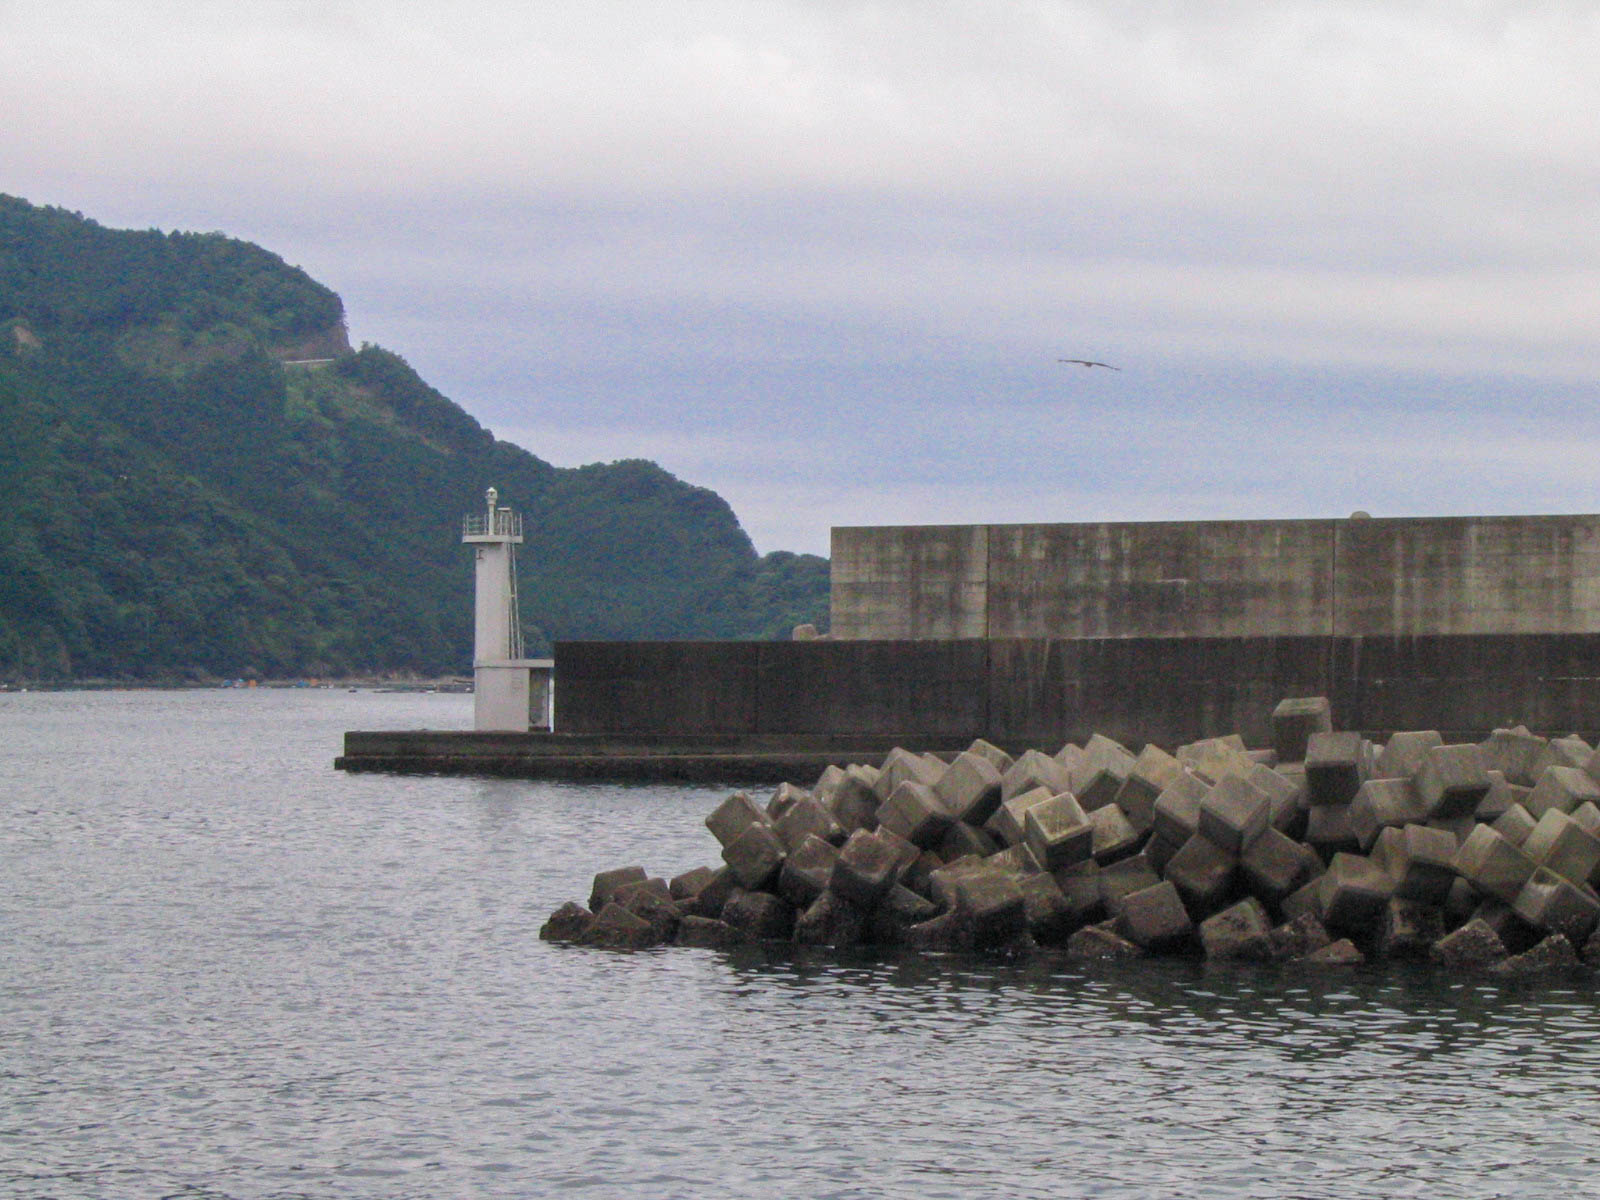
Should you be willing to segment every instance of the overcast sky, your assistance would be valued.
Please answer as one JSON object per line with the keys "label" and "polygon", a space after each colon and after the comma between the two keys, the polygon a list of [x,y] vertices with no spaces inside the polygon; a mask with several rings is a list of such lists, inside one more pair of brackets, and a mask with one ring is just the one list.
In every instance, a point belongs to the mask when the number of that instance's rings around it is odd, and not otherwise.
{"label": "overcast sky", "polygon": [[[728,498],[759,548],[826,552],[830,525],[1013,521],[1600,511],[1600,6],[1592,3],[846,3],[661,3],[11,2],[0,0],[0,190],[80,211],[110,226],[217,229],[264,244],[344,296],[352,337],[389,346],[494,431],[558,465],[644,456]],[[1061,365],[1060,357],[1104,359],[1121,372]]]}

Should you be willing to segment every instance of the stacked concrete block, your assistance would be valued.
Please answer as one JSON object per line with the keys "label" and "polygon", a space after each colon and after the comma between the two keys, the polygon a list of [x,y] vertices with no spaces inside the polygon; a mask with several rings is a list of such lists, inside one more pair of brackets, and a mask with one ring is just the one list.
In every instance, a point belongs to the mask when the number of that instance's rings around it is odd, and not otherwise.
{"label": "stacked concrete block", "polygon": [[1154,835],[1163,839],[1175,847],[1180,846],[1199,831],[1201,805],[1210,788],[1199,775],[1187,770],[1178,774],[1156,800],[1152,812],[1152,826]]}
{"label": "stacked concrete block", "polygon": [[1397,731],[1390,736],[1379,753],[1375,763],[1375,777],[1389,779],[1413,779],[1424,764],[1428,751],[1445,743],[1439,731],[1425,731]]}
{"label": "stacked concrete block", "polygon": [[1430,817],[1445,819],[1471,817],[1488,792],[1491,783],[1480,747],[1475,744],[1444,744],[1429,750],[1416,777],[1417,787]]}
{"label": "stacked concrete block", "polygon": [[877,812],[878,826],[892,831],[923,850],[938,843],[954,821],[933,787],[908,779],[898,784]]}
{"label": "stacked concrete block", "polygon": [[1548,758],[1548,739],[1534,735],[1523,727],[1510,729],[1496,729],[1480,746],[1485,768],[1499,770],[1509,783],[1530,786],[1535,783]]}
{"label": "stacked concrete block", "polygon": [[1437,731],[1401,731],[1378,746],[1352,731],[1337,732],[1322,701],[1295,701],[1279,707],[1272,750],[1251,750],[1237,737],[1207,739],[1172,751],[1146,745],[1137,756],[1103,734],[1051,756],[1036,748],[1012,757],[982,739],[945,759],[901,747],[881,763],[829,767],[809,789],[785,783],[762,805],[740,792],[719,803],[704,823],[721,848],[722,867],[697,867],[666,880],[632,865],[595,876],[588,906],[562,905],[539,932],[548,941],[633,950],[664,943],[717,948],[757,940],[1104,958],[1198,952],[1212,959],[1291,959],[1327,965],[1425,957],[1462,969],[1500,962],[1510,972],[1532,972],[1590,943],[1600,966],[1600,792],[1591,745],[1578,737],[1545,739],[1519,726],[1498,730],[1482,742],[1446,743]]}
{"label": "stacked concrete block", "polygon": [[705,818],[705,824],[721,846],[727,847],[753,824],[769,824],[769,817],[746,793],[734,793]]}
{"label": "stacked concrete block", "polygon": [[933,790],[954,820],[980,826],[995,812],[1001,801],[1002,774],[993,761],[972,751],[966,751],[957,756],[943,773]]}
{"label": "stacked concrete block", "polygon": [[1348,805],[1354,799],[1362,781],[1362,770],[1367,754],[1360,732],[1315,732],[1309,737],[1304,764],[1310,804],[1315,807]]}
{"label": "stacked concrete block", "polygon": [[1072,791],[1072,771],[1052,757],[1034,749],[1028,749],[1003,774],[1001,780],[1001,801],[1041,788],[1051,795]]}
{"label": "stacked concrete block", "polygon": [[1271,715],[1273,749],[1280,762],[1303,762],[1306,758],[1307,745],[1312,734],[1333,731],[1331,704],[1326,697],[1284,698],[1274,709]]}
{"label": "stacked concrete block", "polygon": [[1028,809],[1050,800],[1055,796],[1069,793],[1056,793],[1043,786],[1039,786],[1005,800],[986,823],[985,828],[996,836],[1004,845],[1009,846],[1020,843],[1024,835],[1024,818]]}
{"label": "stacked concrete block", "polygon": [[1114,802],[1136,761],[1135,757],[1120,743],[1096,733],[1085,744],[1080,762],[1073,772],[1073,792],[1081,806],[1087,812]]}
{"label": "stacked concrete block", "polygon": [[1478,825],[1459,849],[1453,861],[1454,871],[1483,894],[1496,897],[1511,905],[1538,866],[1523,851],[1489,826]]}
{"label": "stacked concrete block", "polygon": [[1379,778],[1363,782],[1351,804],[1348,813],[1349,828],[1364,852],[1369,851],[1384,828],[1426,823],[1429,815],[1420,793],[1410,778]]}
{"label": "stacked concrete block", "polygon": [[1248,778],[1229,774],[1212,786],[1201,800],[1196,831],[1220,849],[1236,858],[1249,843],[1262,834],[1270,826],[1271,802],[1269,795]]}
{"label": "stacked concrete block", "polygon": [[1570,815],[1553,807],[1545,812],[1521,844],[1521,849],[1536,863],[1577,884],[1586,884],[1593,880],[1600,865],[1600,839],[1586,830]]}
{"label": "stacked concrete block", "polygon": [[1600,803],[1600,784],[1586,771],[1568,767],[1553,766],[1546,769],[1522,803],[1536,819],[1552,808],[1569,814],[1583,803]]}
{"label": "stacked concrete block", "polygon": [[1062,794],[1027,808],[1023,818],[1024,842],[1044,869],[1051,871],[1092,857],[1094,831],[1083,809],[1071,794]]}
{"label": "stacked concrete block", "polygon": [[1144,747],[1134,761],[1115,799],[1116,804],[1136,830],[1141,834],[1150,831],[1154,821],[1154,806],[1161,793],[1176,780],[1183,771],[1183,766],[1176,757],[1152,744]]}
{"label": "stacked concrete block", "polygon": [[1600,898],[1585,884],[1577,884],[1541,866],[1531,875],[1511,906],[1516,915],[1533,927],[1547,933],[1561,933],[1577,944],[1582,946],[1600,921]]}

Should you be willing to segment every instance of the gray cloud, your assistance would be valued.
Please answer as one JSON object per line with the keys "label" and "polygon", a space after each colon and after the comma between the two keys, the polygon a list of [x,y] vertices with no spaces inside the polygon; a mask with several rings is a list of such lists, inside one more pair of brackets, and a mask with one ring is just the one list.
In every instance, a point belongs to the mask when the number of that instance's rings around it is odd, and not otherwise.
{"label": "gray cloud", "polygon": [[[1600,14],[1583,4],[796,4],[474,5],[337,3],[0,6],[0,187],[120,224],[218,228],[268,244],[345,294],[355,335],[391,345],[493,428],[557,463],[645,455],[728,496],[762,548],[825,549],[828,524],[907,520],[999,520],[1594,507],[1595,381],[1600,371],[1600,74]],[[1086,377],[1054,363],[1059,355],[1107,358],[1129,370]]]}

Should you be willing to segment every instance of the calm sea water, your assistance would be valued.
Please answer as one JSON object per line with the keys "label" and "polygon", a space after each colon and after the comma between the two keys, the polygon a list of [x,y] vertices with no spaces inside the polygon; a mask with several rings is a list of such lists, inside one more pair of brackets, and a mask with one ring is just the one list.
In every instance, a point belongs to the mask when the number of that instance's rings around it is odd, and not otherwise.
{"label": "calm sea water", "polygon": [[585,899],[594,870],[637,862],[665,874],[717,858],[701,820],[724,791],[341,775],[330,768],[344,728],[465,727],[469,697],[257,692],[0,694],[0,1195],[27,1197],[1160,1197],[1570,1196],[1592,1194],[1600,1177],[1600,1007],[1583,981],[1538,985],[1459,981],[1394,969],[1341,973],[1122,964],[1093,970],[812,954],[665,950],[628,954],[545,946],[536,928],[563,899]]}

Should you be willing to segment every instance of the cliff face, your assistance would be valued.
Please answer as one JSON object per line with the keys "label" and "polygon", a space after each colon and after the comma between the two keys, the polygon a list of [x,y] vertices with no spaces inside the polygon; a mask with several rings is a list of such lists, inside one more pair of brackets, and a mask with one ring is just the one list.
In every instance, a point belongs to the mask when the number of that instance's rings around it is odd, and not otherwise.
{"label": "cliff face", "polygon": [[221,236],[107,230],[76,215],[0,196],[0,384],[0,643],[0,678],[464,671],[470,658],[470,562],[457,540],[460,514],[475,511],[488,484],[530,517],[522,561],[522,609],[531,650],[551,639],[770,636],[827,614],[827,565],[819,557],[778,554],[759,559],[726,502],[641,460],[561,470],[493,436],[388,350],[349,347],[338,296],[265,250]]}

